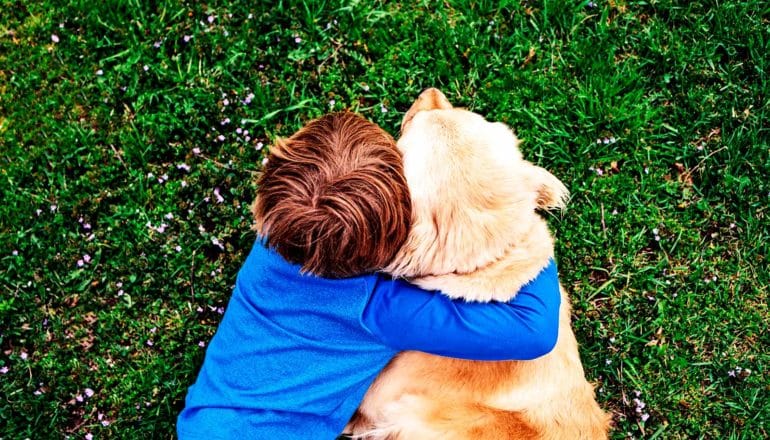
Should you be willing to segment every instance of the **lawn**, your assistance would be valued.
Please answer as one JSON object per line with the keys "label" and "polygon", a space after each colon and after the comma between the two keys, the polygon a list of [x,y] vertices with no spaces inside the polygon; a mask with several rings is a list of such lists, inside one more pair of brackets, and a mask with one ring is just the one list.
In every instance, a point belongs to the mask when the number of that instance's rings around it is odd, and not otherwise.
{"label": "lawn", "polygon": [[255,194],[255,178],[272,140],[327,112],[346,109],[357,111],[396,134],[402,115],[423,87],[439,86],[453,102],[514,127],[523,140],[524,155],[558,175],[574,195],[567,211],[549,220],[557,237],[561,279],[573,296],[575,327],[587,373],[603,406],[614,413],[614,438],[708,439],[756,439],[770,436],[770,348],[767,262],[770,236],[770,83],[770,4],[765,1],[575,1],[315,2],[45,1],[1,1],[0,6],[0,405],[0,438],[172,438],[176,418],[228,299],[237,271],[254,239],[248,208]]}

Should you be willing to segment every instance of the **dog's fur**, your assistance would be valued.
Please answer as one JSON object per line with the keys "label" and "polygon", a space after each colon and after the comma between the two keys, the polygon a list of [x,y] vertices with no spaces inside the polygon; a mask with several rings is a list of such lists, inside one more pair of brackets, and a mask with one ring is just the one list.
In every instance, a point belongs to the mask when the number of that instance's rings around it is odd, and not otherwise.
{"label": "dog's fur", "polygon": [[[569,195],[564,185],[548,171],[524,160],[518,148],[519,141],[505,124],[489,122],[477,114],[453,107],[439,90],[429,89],[422,93],[404,118],[398,145],[404,156],[404,168],[413,203],[412,231],[388,271],[396,276],[407,277],[422,288],[439,290],[452,297],[474,301],[509,300],[523,285],[534,278],[553,256],[553,238],[537,209],[563,208]],[[534,361],[482,362],[451,359],[415,352],[400,353],[373,383],[346,431],[362,439],[491,439],[606,439],[611,419],[596,403],[592,385],[585,380],[575,337],[570,325],[570,303],[563,289],[558,340],[553,352]]]}

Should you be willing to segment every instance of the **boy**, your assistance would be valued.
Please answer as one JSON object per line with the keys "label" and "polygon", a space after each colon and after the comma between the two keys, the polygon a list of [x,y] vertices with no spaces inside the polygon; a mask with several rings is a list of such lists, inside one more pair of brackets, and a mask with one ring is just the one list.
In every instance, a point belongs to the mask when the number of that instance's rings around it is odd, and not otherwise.
{"label": "boy", "polygon": [[478,360],[528,360],[547,354],[556,343],[560,296],[555,266],[550,266],[508,303],[465,303],[374,273],[388,264],[408,236],[411,205],[399,153],[392,138],[376,125],[350,113],[337,113],[314,120],[286,141],[277,141],[261,177],[253,210],[259,237],[238,276],[236,287],[220,326],[210,344],[196,383],[189,389],[185,407],[177,420],[180,439],[278,438],[283,439],[334,439],[354,412],[373,379],[395,354],[404,350],[417,350],[439,355]]}

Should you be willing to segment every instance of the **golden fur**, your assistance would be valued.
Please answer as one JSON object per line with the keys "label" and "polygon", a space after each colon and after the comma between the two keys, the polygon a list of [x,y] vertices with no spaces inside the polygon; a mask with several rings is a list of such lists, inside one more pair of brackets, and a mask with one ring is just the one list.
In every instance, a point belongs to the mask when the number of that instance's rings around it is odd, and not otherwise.
{"label": "golden fur", "polygon": [[[519,141],[505,124],[489,122],[467,110],[453,108],[444,95],[434,88],[423,92],[404,118],[398,146],[404,156],[404,168],[413,201],[412,231],[388,271],[396,276],[407,277],[423,288],[440,290],[452,297],[474,301],[509,300],[520,287],[535,277],[553,255],[553,239],[544,220],[535,209],[563,208],[569,195],[564,185],[548,171],[524,160],[518,148]],[[368,392],[346,431],[365,439],[440,439],[444,440],[557,439],[606,439],[611,418],[595,402],[593,387],[586,381],[570,321],[570,303],[563,288],[558,341],[552,353],[532,361],[481,362],[450,359],[417,352],[402,352],[383,371]]]}

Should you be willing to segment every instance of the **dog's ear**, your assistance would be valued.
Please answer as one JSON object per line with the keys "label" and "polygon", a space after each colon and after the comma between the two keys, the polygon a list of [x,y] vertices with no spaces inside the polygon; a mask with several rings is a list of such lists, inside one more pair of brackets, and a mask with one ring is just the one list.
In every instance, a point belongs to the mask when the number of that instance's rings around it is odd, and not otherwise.
{"label": "dog's ear", "polygon": [[536,203],[538,208],[543,209],[565,209],[570,196],[569,191],[563,183],[552,174],[543,168],[529,163],[526,175],[529,185],[536,195]]}
{"label": "dog's ear", "polygon": [[453,106],[442,92],[435,88],[428,88],[421,93],[404,116],[401,126],[401,132],[403,133],[406,127],[418,112],[422,111],[440,109],[451,109]]}

